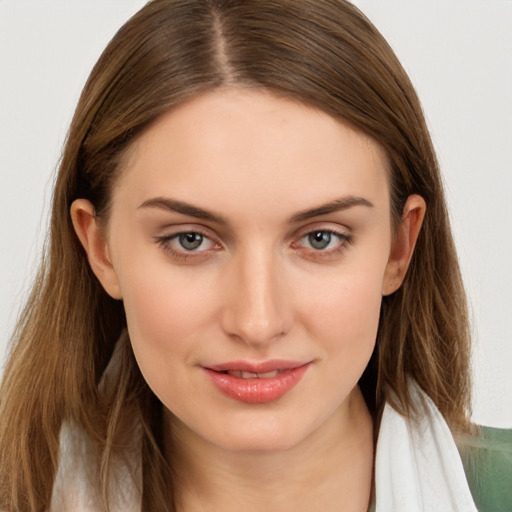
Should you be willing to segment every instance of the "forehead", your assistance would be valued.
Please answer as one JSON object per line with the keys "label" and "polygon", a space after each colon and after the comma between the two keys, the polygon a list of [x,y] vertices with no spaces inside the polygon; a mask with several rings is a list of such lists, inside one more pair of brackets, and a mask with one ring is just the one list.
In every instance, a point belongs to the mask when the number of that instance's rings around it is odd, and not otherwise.
{"label": "forehead", "polygon": [[379,145],[371,139],[320,111],[293,101],[277,97],[267,92],[238,89],[222,89],[196,97],[164,115],[136,141],[124,166],[114,194],[114,204],[118,195],[139,204],[153,196],[169,196],[193,203],[200,202],[203,207],[217,210],[225,208],[227,214],[240,215],[244,212],[259,211],[262,216],[280,207],[284,214],[345,195],[365,197],[375,204],[388,204],[389,199],[385,156]]}

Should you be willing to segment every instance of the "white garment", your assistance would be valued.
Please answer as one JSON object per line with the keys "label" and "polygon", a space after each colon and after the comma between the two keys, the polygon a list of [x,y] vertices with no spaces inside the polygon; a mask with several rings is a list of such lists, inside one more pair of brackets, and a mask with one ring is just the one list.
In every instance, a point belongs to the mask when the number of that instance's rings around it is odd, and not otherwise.
{"label": "white garment", "polygon": [[[455,442],[445,421],[431,400],[415,385],[411,385],[412,398],[421,417],[419,422],[408,421],[387,404],[384,409],[377,444],[375,470],[376,498],[376,512],[477,512],[465,476],[463,466]],[[89,441],[65,424],[61,433],[61,452],[59,468],[54,487],[50,512],[96,512],[100,510],[98,498],[94,493],[92,482],[95,475],[91,474],[93,451]],[[116,473],[118,488],[111,493],[112,501],[111,512],[139,512],[141,508],[140,482],[141,474],[120,466]],[[135,460],[132,467],[140,467]]]}
{"label": "white garment", "polygon": [[420,418],[417,422],[408,421],[387,404],[383,412],[377,445],[375,468],[376,502],[376,512],[477,512],[466,478],[459,452],[446,422],[430,398],[416,385],[411,384],[411,393]]}
{"label": "white garment", "polygon": [[[89,437],[77,428],[66,422],[62,426],[59,439],[60,447],[58,470],[55,478],[49,512],[97,512],[102,509],[101,504],[101,498],[95,490],[98,477],[98,470],[95,458],[95,448]],[[110,512],[141,512],[141,490],[142,479],[140,459],[137,455],[140,444],[140,429],[134,424],[133,436],[134,442],[134,451],[121,460],[113,455],[109,494]],[[122,339],[115,346],[114,351],[100,382],[99,387],[100,392],[107,395],[111,393],[116,379],[112,379],[120,372]],[[122,336],[127,337],[126,331]]]}
{"label": "white garment", "polygon": [[[60,446],[59,465],[54,484],[51,501],[50,512],[96,512],[103,510],[101,506],[101,498],[95,491],[95,484],[97,477],[97,465],[94,460],[95,454],[94,447],[89,438],[77,429],[65,423],[61,429],[60,438]],[[130,461],[131,470],[128,465],[119,463],[115,465],[115,474],[112,479],[116,484],[109,489],[110,507],[110,512],[141,512],[141,496],[140,491],[141,475],[137,461]]]}

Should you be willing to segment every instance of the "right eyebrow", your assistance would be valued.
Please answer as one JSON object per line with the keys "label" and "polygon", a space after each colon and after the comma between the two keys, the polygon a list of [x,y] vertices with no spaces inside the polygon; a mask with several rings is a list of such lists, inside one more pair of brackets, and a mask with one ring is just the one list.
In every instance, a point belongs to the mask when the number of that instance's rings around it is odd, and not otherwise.
{"label": "right eyebrow", "polygon": [[210,211],[185,202],[166,197],[154,197],[143,202],[138,208],[156,208],[178,213],[199,219],[217,223],[223,225],[227,225],[229,221],[220,215]]}

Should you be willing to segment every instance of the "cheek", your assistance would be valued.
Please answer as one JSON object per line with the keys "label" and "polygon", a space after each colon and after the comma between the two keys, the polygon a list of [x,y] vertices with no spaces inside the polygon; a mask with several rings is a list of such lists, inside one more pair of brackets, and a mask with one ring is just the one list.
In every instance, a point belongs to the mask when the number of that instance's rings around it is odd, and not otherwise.
{"label": "cheek", "polygon": [[365,288],[356,283],[348,282],[334,293],[328,294],[322,300],[323,305],[320,304],[318,322],[324,330],[332,333],[329,337],[337,346],[341,345],[345,348],[357,351],[360,347],[374,344],[378,325],[381,301],[381,295],[378,288],[374,287]]}
{"label": "cheek", "polygon": [[184,364],[192,360],[199,342],[195,334],[201,331],[213,315],[214,300],[204,292],[212,287],[205,285],[202,279],[194,280],[180,272],[173,272],[170,266],[160,260],[153,264],[146,259],[144,265],[137,265],[134,261],[121,267],[120,280],[129,333],[134,353],[140,368],[149,385],[156,391],[169,383],[170,375],[178,376]]}
{"label": "cheek", "polygon": [[170,339],[178,341],[185,338],[191,327],[201,325],[205,316],[210,314],[209,309],[213,299],[208,294],[212,287],[210,281],[212,276],[207,272],[173,264],[161,248],[157,249],[145,241],[129,244],[123,244],[123,240],[136,240],[143,237],[138,234],[124,233],[121,226],[118,246],[130,246],[131,250],[118,257],[116,270],[120,286],[129,329],[134,341],[139,338],[145,339],[147,344],[161,342],[168,346]]}
{"label": "cheek", "polygon": [[190,305],[189,294],[185,291],[178,290],[177,283],[167,284],[164,278],[157,279],[148,272],[137,273],[134,269],[132,279],[122,281],[121,286],[128,327],[133,341],[142,340],[147,345],[168,341],[170,336],[179,339],[182,330],[189,323],[193,321],[194,312]]}
{"label": "cheek", "polygon": [[333,363],[332,368],[337,367],[339,371],[346,370],[352,375],[358,378],[366,366],[375,344],[379,322],[382,297],[382,288],[383,265],[366,267],[366,271],[356,272],[343,272],[329,280],[328,285],[320,289],[310,286],[308,290],[317,289],[316,293],[309,294],[303,308],[304,316],[307,320],[306,326],[311,336],[322,341],[323,349],[327,360]]}
{"label": "cheek", "polygon": [[340,290],[337,294],[326,299],[330,305],[324,316],[319,316],[319,323],[322,327],[325,341],[325,365],[323,369],[326,387],[338,390],[338,395],[333,405],[336,407],[340,399],[343,400],[357,384],[367,366],[374,349],[379,321],[381,300],[380,294],[375,292],[375,288],[365,288],[347,283],[346,288]]}

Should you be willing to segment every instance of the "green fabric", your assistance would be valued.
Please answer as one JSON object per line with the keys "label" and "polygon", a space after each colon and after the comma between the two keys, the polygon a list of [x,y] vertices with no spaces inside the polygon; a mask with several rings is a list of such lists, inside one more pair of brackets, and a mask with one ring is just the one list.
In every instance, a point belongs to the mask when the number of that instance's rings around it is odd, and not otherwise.
{"label": "green fabric", "polygon": [[472,437],[465,437],[458,440],[458,444],[466,475],[478,512],[512,512],[512,428],[508,430],[488,427],[481,427],[480,435]]}
{"label": "green fabric", "polygon": [[[478,512],[512,512],[512,429],[502,429],[487,427],[481,427],[479,436],[466,436],[457,440],[459,450],[470,489]],[[375,502],[370,505],[369,512],[375,512]]]}

